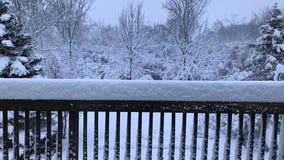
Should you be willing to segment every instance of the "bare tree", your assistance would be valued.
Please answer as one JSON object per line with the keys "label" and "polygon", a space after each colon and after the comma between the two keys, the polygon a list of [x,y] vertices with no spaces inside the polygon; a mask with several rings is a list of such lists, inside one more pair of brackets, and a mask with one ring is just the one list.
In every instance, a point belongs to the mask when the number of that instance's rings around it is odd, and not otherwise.
{"label": "bare tree", "polygon": [[92,5],[94,1],[95,0],[51,0],[53,5],[53,10],[55,11],[56,15],[60,15],[64,14],[65,15],[61,17],[56,24],[56,26],[62,37],[64,41],[64,42],[69,44],[69,55],[71,60],[72,58],[72,48],[73,42],[78,34],[78,32],[82,26],[84,22],[86,13]]}
{"label": "bare tree", "polygon": [[182,58],[183,70],[185,73],[187,62],[187,57],[190,53],[189,49],[192,42],[194,33],[198,27],[199,22],[200,18],[202,15],[205,8],[209,2],[209,0],[167,0],[164,6],[168,11],[169,16],[168,23],[169,29],[171,32],[177,45],[178,45],[179,49],[182,54]]}
{"label": "bare tree", "polygon": [[133,77],[133,61],[137,50],[141,48],[146,42],[146,36],[147,34],[144,19],[144,15],[142,10],[143,6],[142,2],[136,5],[134,3],[130,3],[127,8],[123,9],[119,19],[119,31],[118,29],[119,35],[119,39],[120,41],[126,49],[128,53],[128,61],[129,59],[127,78],[131,80]]}

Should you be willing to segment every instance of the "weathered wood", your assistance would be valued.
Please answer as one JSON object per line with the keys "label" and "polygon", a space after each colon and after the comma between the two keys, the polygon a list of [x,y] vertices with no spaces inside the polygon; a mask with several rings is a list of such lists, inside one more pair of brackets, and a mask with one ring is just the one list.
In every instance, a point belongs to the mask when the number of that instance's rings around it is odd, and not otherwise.
{"label": "weathered wood", "polygon": [[8,160],[9,158],[9,146],[8,131],[8,121],[7,110],[3,110],[2,112],[3,116],[3,160]]}
{"label": "weathered wood", "polygon": [[215,139],[213,153],[213,160],[218,160],[219,158],[219,151],[220,135],[220,123],[221,115],[222,114],[218,113],[216,115],[216,122],[215,135]]}
{"label": "weathered wood", "polygon": [[127,127],[126,142],[126,151],[125,160],[130,160],[131,156],[131,112],[128,112],[127,115]]}
{"label": "weathered wood", "polygon": [[278,135],[279,119],[279,115],[277,114],[275,114],[274,117],[273,133],[272,142],[272,148],[271,152],[270,159],[276,160],[277,158],[277,147],[278,149],[277,142]]}
{"label": "weathered wood", "polygon": [[79,121],[79,113],[75,111],[70,111],[69,114],[69,142],[68,155],[68,159],[71,160],[78,160],[78,141]]}
{"label": "weathered wood", "polygon": [[227,137],[225,147],[225,160],[230,160],[230,155],[231,151],[230,153],[231,149],[230,150],[231,146],[231,138],[232,122],[232,113],[228,113],[228,117],[227,128]]}
{"label": "weathered wood", "polygon": [[98,112],[94,112],[94,160],[98,160],[98,133],[99,129],[98,126],[99,116]]}
{"label": "weathered wood", "polygon": [[263,114],[262,117],[262,123],[261,132],[262,130],[261,135],[261,147],[260,154],[258,158],[260,160],[264,160],[265,153],[266,143],[266,132],[267,118],[267,114]]}
{"label": "weathered wood", "polygon": [[63,134],[62,136],[63,130],[63,124],[62,111],[58,111],[58,117],[57,121],[58,119],[57,123],[58,127],[57,125],[57,160],[62,160],[62,142]]}
{"label": "weathered wood", "polygon": [[182,115],[182,127],[181,136],[180,151],[180,158],[178,159],[183,160],[185,160],[185,156],[186,142],[186,134],[187,122],[186,124],[187,120],[187,115],[188,114],[184,113]]}
{"label": "weathered wood", "polygon": [[164,142],[164,112],[161,112],[160,115],[160,127],[159,142],[159,147],[158,160],[163,160],[163,156]]}
{"label": "weathered wood", "polygon": [[175,124],[176,120],[176,115],[173,111],[172,114],[172,116],[171,121],[172,119],[171,126],[171,132],[170,143],[169,158],[170,160],[174,160],[175,156],[175,130],[176,122]]}
{"label": "weathered wood", "polygon": [[36,122],[35,120],[36,125],[36,129],[35,142],[36,160],[40,160],[41,158],[41,146],[40,141],[41,135],[40,137],[41,133],[41,113],[40,111],[36,111]]}
{"label": "weathered wood", "polygon": [[204,133],[203,144],[202,151],[202,155],[201,159],[203,160],[207,160],[208,152],[208,141],[209,125],[209,113],[205,113],[205,118]]}
{"label": "weathered wood", "polygon": [[52,124],[51,120],[52,122],[51,117],[51,111],[47,111],[46,114],[47,125],[46,128],[47,129],[46,132],[46,160],[51,160],[51,156],[52,156],[51,152],[52,146],[51,147],[52,143],[51,127],[51,122]]}
{"label": "weathered wood", "polygon": [[13,123],[14,127],[14,141],[13,145],[14,153],[14,159],[19,159],[19,112],[18,110],[14,110],[14,125]]}
{"label": "weathered wood", "polygon": [[87,125],[88,127],[88,121],[87,123],[88,118],[88,114],[85,110],[83,113],[83,160],[87,160],[88,158],[88,152],[87,154],[88,150],[86,149],[88,149],[87,145],[88,141],[88,136],[87,138],[88,133],[88,129]]}
{"label": "weathered wood", "polygon": [[120,158],[120,112],[117,112],[116,115],[116,130],[115,145],[115,160],[119,160]]}
{"label": "weathered wood", "polygon": [[104,160],[108,160],[109,158],[109,112],[106,112],[105,115],[105,134],[104,149]]}
{"label": "weathered wood", "polygon": [[196,160],[197,158],[197,143],[198,127],[198,113],[194,113],[194,117],[193,130],[192,142],[191,147],[191,158],[189,159],[193,160]]}
{"label": "weathered wood", "polygon": [[243,128],[243,121],[244,117],[243,113],[240,113],[239,116],[239,128],[238,126],[239,130],[238,135],[238,139],[237,154],[237,158],[235,159],[241,159],[242,155],[242,146],[244,141]]}
{"label": "weathered wood", "polygon": [[26,160],[30,159],[30,114],[29,116],[30,112],[29,111],[25,111],[25,142],[24,155],[25,159],[28,159]]}
{"label": "weathered wood", "polygon": [[149,113],[149,117],[148,132],[148,141],[147,150],[146,159],[148,160],[152,160],[152,156],[153,142],[152,143],[153,139],[153,112],[151,112]]}
{"label": "weathered wood", "polygon": [[249,160],[253,160],[254,146],[254,139],[255,135],[254,137],[255,133],[254,135],[255,125],[255,114],[251,113],[253,114],[250,114],[250,130],[249,134],[250,132],[249,137]]}

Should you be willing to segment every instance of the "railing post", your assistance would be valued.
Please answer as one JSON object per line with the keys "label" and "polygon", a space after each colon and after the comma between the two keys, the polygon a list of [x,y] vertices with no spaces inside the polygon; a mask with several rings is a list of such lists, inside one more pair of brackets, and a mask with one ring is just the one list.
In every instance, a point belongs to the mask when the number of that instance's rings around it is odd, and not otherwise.
{"label": "railing post", "polygon": [[79,126],[78,128],[79,123],[78,120],[79,116],[77,111],[70,111],[69,114],[69,148],[68,159],[71,160],[78,160],[78,132]]}
{"label": "railing post", "polygon": [[283,142],[284,136],[284,117],[282,114],[281,117],[282,120],[281,121],[280,136],[280,141],[278,154],[278,158],[280,159],[284,159],[284,140]]}

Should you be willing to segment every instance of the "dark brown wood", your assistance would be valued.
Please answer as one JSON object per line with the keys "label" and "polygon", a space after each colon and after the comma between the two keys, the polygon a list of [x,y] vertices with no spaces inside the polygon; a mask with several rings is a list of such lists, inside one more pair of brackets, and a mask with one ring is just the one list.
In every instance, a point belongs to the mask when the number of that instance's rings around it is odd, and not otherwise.
{"label": "dark brown wood", "polygon": [[213,160],[218,160],[219,158],[219,150],[220,134],[220,123],[221,115],[222,114],[218,113],[216,115],[216,121],[215,136],[214,148],[213,153]]}
{"label": "dark brown wood", "polygon": [[13,145],[14,153],[14,159],[19,159],[19,112],[18,110],[14,110],[14,133],[13,131],[14,135],[14,141]]}
{"label": "dark brown wood", "polygon": [[47,126],[46,135],[47,133],[46,138],[46,160],[51,160],[52,152],[51,154],[52,145],[51,147],[52,143],[51,127],[52,122],[51,117],[51,111],[47,111],[46,114],[47,125],[46,128]]}
{"label": "dark brown wood", "polygon": [[153,112],[151,112],[149,113],[149,117],[148,132],[148,139],[147,152],[146,156],[147,160],[152,160],[152,156],[153,142],[152,143],[153,139]]}
{"label": "dark brown wood", "polygon": [[87,148],[88,136],[87,138],[88,132],[87,134],[88,130],[88,126],[87,128],[88,124],[87,122],[88,118],[88,114],[85,110],[83,113],[83,160],[87,160],[88,158]]}
{"label": "dark brown wood", "polygon": [[241,159],[242,157],[242,148],[244,140],[243,127],[243,123],[244,115],[245,114],[241,113],[239,115],[239,125],[238,129],[239,127],[238,140],[238,144],[237,155],[237,159]]}
{"label": "dark brown wood", "polygon": [[231,142],[231,138],[232,122],[232,113],[228,113],[228,117],[227,128],[227,137],[225,147],[225,160],[230,160]]}
{"label": "dark brown wood", "polygon": [[62,160],[62,142],[63,134],[62,136],[63,132],[63,122],[62,111],[58,111],[58,118],[57,125],[58,123],[57,130],[57,160]]}
{"label": "dark brown wood", "polygon": [[266,132],[267,118],[267,114],[263,114],[262,117],[262,126],[261,131],[262,129],[261,138],[261,151],[260,153],[259,160],[264,160],[265,153],[266,143]]}
{"label": "dark brown wood", "polygon": [[106,112],[105,115],[105,134],[104,149],[104,160],[108,160],[109,158],[109,112]]}
{"label": "dark brown wood", "polygon": [[170,160],[174,160],[175,156],[174,158],[175,154],[175,130],[176,122],[175,124],[176,118],[175,119],[176,115],[175,113],[172,113],[172,116],[171,121],[172,119],[171,126],[171,134],[170,145],[169,158]]}
{"label": "dark brown wood", "polygon": [[273,140],[272,147],[272,151],[270,156],[272,157],[270,159],[276,160],[277,158],[277,147],[278,149],[277,142],[278,135],[279,119],[279,115],[277,114],[275,114],[274,117],[273,133],[273,135],[272,142]]}
{"label": "dark brown wood", "polygon": [[36,126],[36,134],[35,143],[36,149],[35,147],[36,153],[36,160],[40,160],[41,158],[41,147],[40,140],[41,136],[40,138],[41,132],[41,113],[40,111],[36,111],[36,122],[35,120]]}
{"label": "dark brown wood", "polygon": [[163,160],[163,156],[164,142],[164,112],[161,112],[160,115],[160,127],[159,142],[159,147],[158,160]]}
{"label": "dark brown wood", "polygon": [[98,112],[94,112],[94,160],[98,160],[98,133],[99,129],[98,126],[99,116]]}
{"label": "dark brown wood", "polygon": [[187,120],[187,115],[188,114],[184,113],[182,115],[182,128],[181,137],[180,152],[180,158],[178,159],[183,160],[185,160],[185,156],[186,140],[186,134],[187,122],[186,124]]}
{"label": "dark brown wood", "polygon": [[24,152],[24,156],[26,160],[30,159],[30,115],[29,117],[30,112],[29,111],[25,111],[25,145]]}
{"label": "dark brown wood", "polygon": [[249,160],[253,160],[254,146],[254,139],[255,135],[254,137],[255,122],[255,114],[251,113],[253,114],[250,114],[250,130],[249,134],[250,132],[249,137]]}
{"label": "dark brown wood", "polygon": [[203,160],[207,160],[208,152],[208,141],[209,125],[209,113],[205,113],[205,120],[204,131],[203,146],[202,151],[202,155],[201,159]]}
{"label": "dark brown wood", "polygon": [[120,112],[117,112],[116,115],[116,130],[115,145],[115,160],[119,160],[120,158]]}
{"label": "dark brown wood", "polygon": [[191,154],[191,158],[192,160],[196,160],[197,158],[197,143],[198,127],[198,113],[194,113],[194,118],[193,129],[192,144],[191,152],[192,150]]}
{"label": "dark brown wood", "polygon": [[127,127],[126,142],[126,151],[125,160],[130,160],[131,156],[131,112],[128,112],[127,115]]}
{"label": "dark brown wood", "polygon": [[138,124],[137,139],[137,147],[136,160],[141,160],[142,156],[141,158],[142,146],[142,112],[139,112],[138,115]]}
{"label": "dark brown wood", "polygon": [[69,142],[68,155],[68,159],[71,160],[78,160],[78,140],[79,122],[79,113],[75,111],[70,111],[69,114]]}
{"label": "dark brown wood", "polygon": [[7,110],[3,110],[2,112],[3,116],[3,160],[8,160],[9,158],[9,147],[8,132],[8,114],[7,116],[8,112],[7,114],[8,111]]}

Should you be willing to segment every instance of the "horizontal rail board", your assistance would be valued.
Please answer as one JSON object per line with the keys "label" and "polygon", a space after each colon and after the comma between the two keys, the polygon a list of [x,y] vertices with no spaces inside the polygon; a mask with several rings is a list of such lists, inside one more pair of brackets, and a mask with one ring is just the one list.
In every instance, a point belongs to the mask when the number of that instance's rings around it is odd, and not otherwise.
{"label": "horizontal rail board", "polygon": [[26,110],[33,111],[31,110],[52,111],[100,111],[123,112],[175,112],[208,113],[253,113],[258,114],[265,113],[272,114],[276,113],[280,114],[284,114],[284,103],[271,103],[249,102],[187,102],[165,101],[78,101],[74,100],[66,101],[39,100],[0,100],[0,110],[18,110],[22,111]]}

